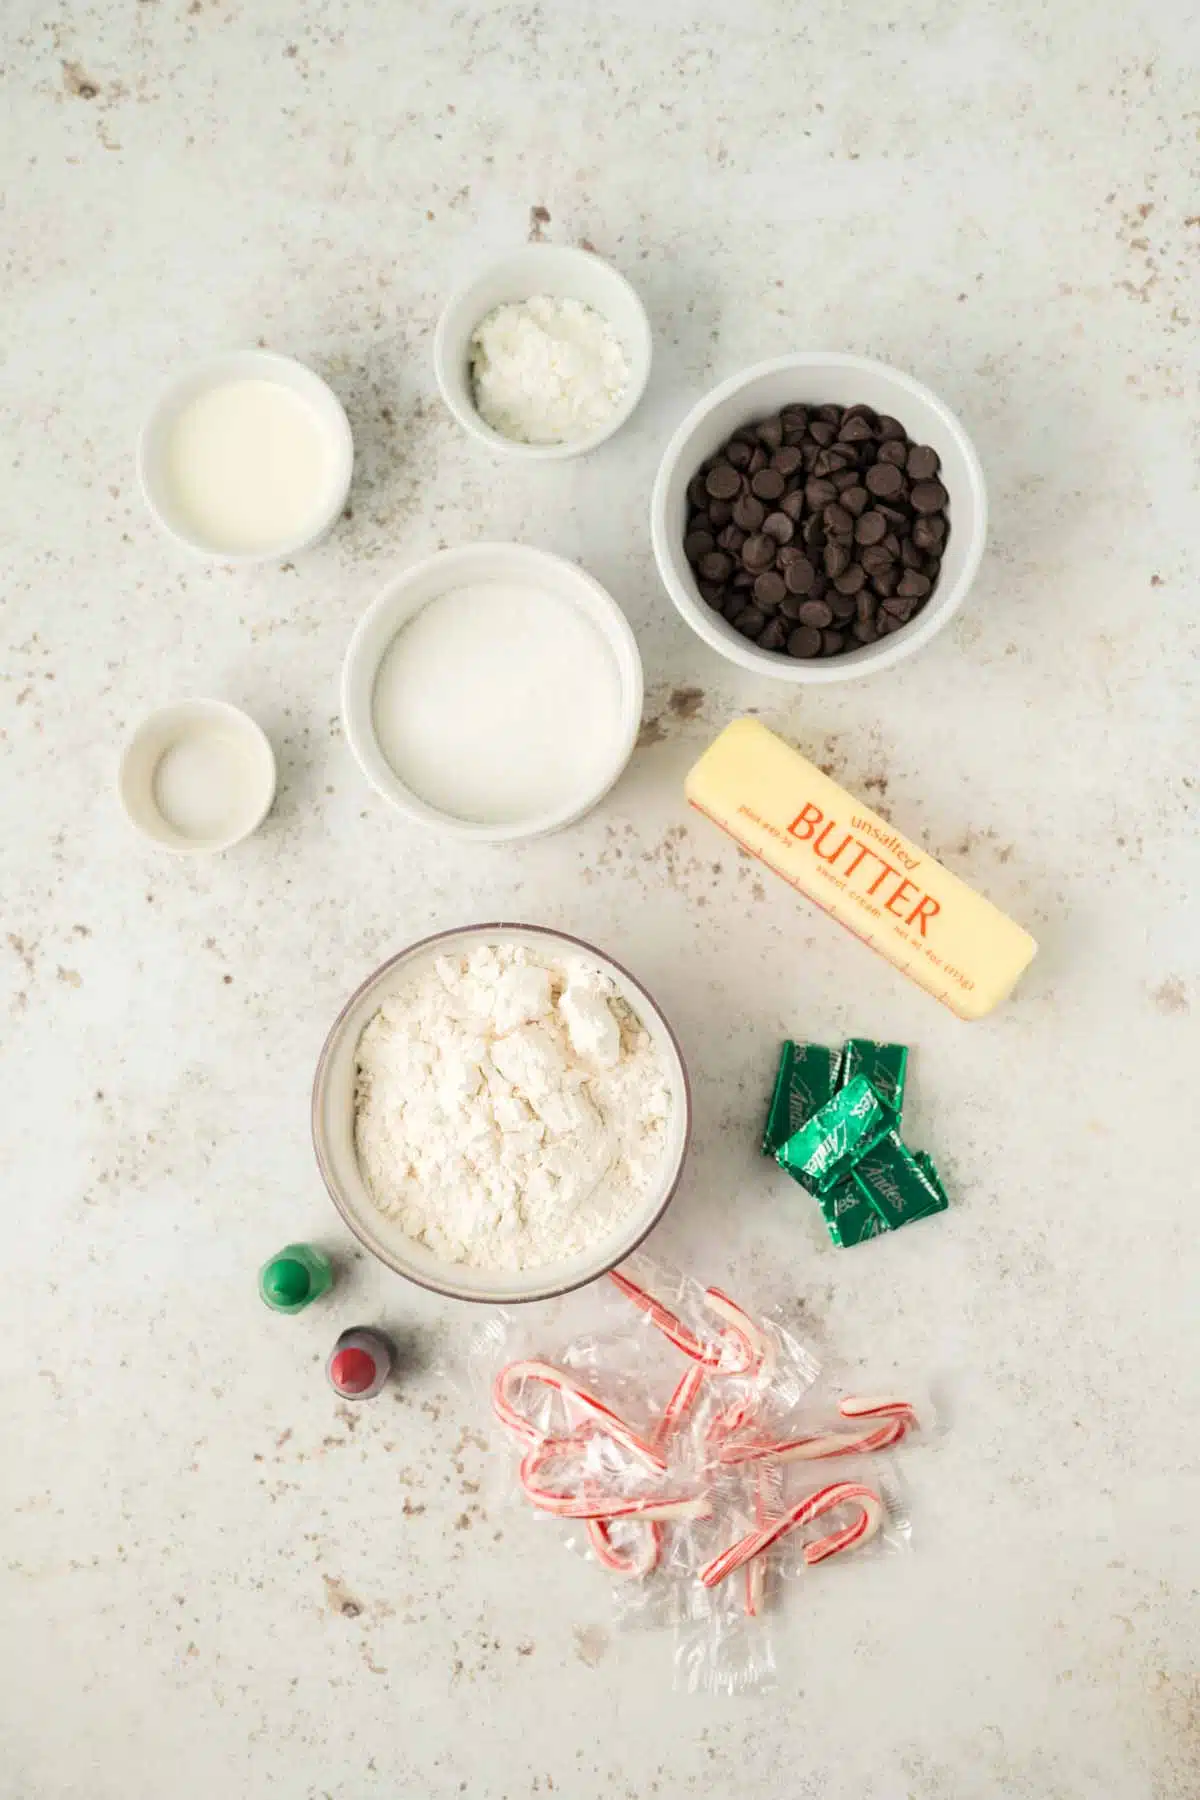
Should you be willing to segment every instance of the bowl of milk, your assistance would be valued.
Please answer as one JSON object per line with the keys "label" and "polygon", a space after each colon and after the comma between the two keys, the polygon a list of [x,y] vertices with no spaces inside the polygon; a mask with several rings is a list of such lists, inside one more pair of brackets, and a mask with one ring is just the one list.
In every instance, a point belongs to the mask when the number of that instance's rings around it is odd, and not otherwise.
{"label": "bowl of milk", "polygon": [[571,823],[593,807],[617,781],[635,745],[641,719],[644,677],[633,631],[611,595],[580,567],[547,552],[517,543],[484,543],[443,550],[394,576],[358,624],[347,653],[342,678],[342,718],[351,749],[372,787],[408,818],[449,836],[493,843],[544,835]]}
{"label": "bowl of milk", "polygon": [[290,557],[322,540],[342,513],[352,476],[353,440],[345,411],[333,391],[314,372],[292,359],[266,351],[240,351],[212,358],[179,372],[160,395],[141,435],[137,458],[140,483],[152,515],[175,540],[202,557],[232,563],[264,563]]}

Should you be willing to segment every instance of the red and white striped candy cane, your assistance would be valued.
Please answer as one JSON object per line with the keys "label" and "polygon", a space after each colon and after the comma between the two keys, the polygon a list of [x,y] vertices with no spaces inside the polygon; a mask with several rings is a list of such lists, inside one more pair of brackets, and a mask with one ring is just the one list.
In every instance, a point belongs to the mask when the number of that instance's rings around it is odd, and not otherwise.
{"label": "red and white striped candy cane", "polygon": [[660,1451],[673,1439],[682,1421],[690,1411],[703,1387],[707,1372],[703,1366],[693,1362],[685,1371],[668,1401],[652,1435],[653,1445]]}
{"label": "red and white striped candy cane", "polygon": [[514,1402],[511,1391],[520,1383],[544,1386],[561,1395],[569,1412],[572,1403],[652,1471],[662,1474],[668,1466],[657,1450],[634,1430],[611,1408],[564,1372],[545,1362],[530,1360],[511,1363],[499,1371],[493,1384],[492,1397],[493,1410],[500,1423],[526,1444],[537,1446],[544,1436]]}
{"label": "red and white striped candy cane", "polygon": [[711,1502],[706,1495],[684,1494],[624,1496],[602,1491],[597,1483],[587,1483],[583,1492],[572,1492],[546,1485],[545,1470],[579,1447],[579,1438],[549,1439],[531,1447],[522,1459],[519,1475],[520,1484],[527,1497],[536,1508],[561,1518],[610,1522],[617,1519],[638,1518],[651,1521],[702,1519],[711,1516]]}
{"label": "red and white striped candy cane", "polygon": [[699,1579],[706,1588],[715,1587],[729,1575],[764,1553],[789,1532],[842,1504],[853,1503],[858,1509],[858,1518],[850,1525],[804,1548],[804,1562],[811,1565],[867,1541],[877,1533],[884,1515],[882,1501],[872,1490],[858,1483],[844,1482],[833,1484],[797,1503],[779,1516],[752,1531],[709,1562],[699,1573]]}
{"label": "red and white striped candy cane", "polygon": [[[762,1610],[765,1588],[765,1559],[761,1556],[756,1556],[745,1565],[744,1578],[745,1585],[744,1610],[747,1617],[757,1617]],[[769,1515],[766,1500],[766,1472],[760,1467],[755,1473],[755,1492],[754,1499],[756,1528],[761,1529],[767,1524]]]}
{"label": "red and white striped candy cane", "polygon": [[714,1343],[707,1343],[649,1291],[618,1270],[612,1270],[609,1277],[624,1295],[645,1314],[659,1331],[688,1357],[709,1369],[733,1374],[755,1372],[771,1349],[770,1340],[739,1306],[719,1289],[709,1287],[704,1294],[704,1303],[724,1324],[721,1339]]}
{"label": "red and white striped candy cane", "polygon": [[718,1460],[728,1466],[772,1460],[782,1462],[814,1460],[879,1451],[898,1443],[917,1422],[915,1412],[909,1403],[899,1400],[864,1400],[847,1398],[839,1402],[839,1411],[847,1418],[881,1418],[883,1422],[872,1430],[849,1433],[832,1431],[794,1439],[760,1443],[725,1443],[718,1449]]}
{"label": "red and white striped candy cane", "polygon": [[588,1520],[585,1527],[591,1547],[601,1565],[618,1575],[636,1579],[644,1578],[654,1571],[660,1561],[662,1545],[662,1526],[657,1521],[642,1519],[626,1521],[629,1525],[636,1528],[632,1546],[627,1551],[613,1542],[608,1519]]}

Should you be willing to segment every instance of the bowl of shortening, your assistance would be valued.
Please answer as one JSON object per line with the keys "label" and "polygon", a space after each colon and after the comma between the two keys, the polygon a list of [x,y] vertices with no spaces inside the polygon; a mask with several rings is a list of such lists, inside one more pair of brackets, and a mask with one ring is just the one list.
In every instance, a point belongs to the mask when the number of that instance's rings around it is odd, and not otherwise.
{"label": "bowl of shortening", "polygon": [[303,364],[271,352],[256,350],[218,355],[180,370],[161,391],[140,436],[137,453],[138,478],[148,507],[162,529],[191,552],[207,559],[243,564],[265,563],[292,557],[324,539],[343,512],[352,477],[354,444],[345,411],[328,384]]}
{"label": "bowl of shortening", "polygon": [[845,353],[798,353],[752,367],[712,390],[683,420],[664,452],[651,499],[651,533],[660,575],[678,611],[700,637],[728,660],[759,674],[794,683],[828,683],[880,672],[921,649],[958,612],[975,578],[986,542],[987,506],[983,472],[969,436],[944,402],[914,378],[881,363]]}
{"label": "bowl of shortening", "polygon": [[690,1137],[692,1105],[683,1057],[671,1027],[646,988],[609,956],[582,940],[538,926],[497,922],[448,931],[415,943],[377,969],[344,1004],[321,1051],[313,1087],[312,1128],[317,1161],[328,1192],[347,1226],[388,1267],[420,1285],[459,1299],[501,1304],[542,1299],[585,1285],[619,1264],[656,1225],[679,1185]]}
{"label": "bowl of shortening", "polygon": [[341,677],[343,722],[352,751],[371,785],[411,821],[464,840],[499,842],[548,834],[584,815],[610,789],[626,765],[640,729],[643,681],[636,641],[623,613],[603,587],[575,564],[533,547],[503,543],[470,545],[436,553],[393,577],[355,628]]}
{"label": "bowl of shortening", "polygon": [[612,436],[632,415],[645,389],[651,365],[651,332],[643,304],[628,281],[598,255],[578,249],[534,244],[495,261],[450,299],[437,324],[434,345],[435,370],[442,396],[455,418],[470,434],[504,454],[532,460],[560,459],[589,452]]}

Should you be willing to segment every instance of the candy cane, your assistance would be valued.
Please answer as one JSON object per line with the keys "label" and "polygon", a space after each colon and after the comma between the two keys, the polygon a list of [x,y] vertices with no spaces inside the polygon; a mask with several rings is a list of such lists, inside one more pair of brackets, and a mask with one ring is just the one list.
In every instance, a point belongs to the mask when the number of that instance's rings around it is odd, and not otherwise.
{"label": "candy cane", "polygon": [[550,1364],[538,1361],[517,1361],[500,1370],[495,1379],[492,1392],[493,1409],[500,1423],[526,1444],[536,1447],[542,1440],[543,1433],[514,1404],[511,1391],[518,1382],[545,1386],[560,1394],[569,1410],[570,1402],[598,1422],[611,1437],[656,1473],[666,1472],[666,1462],[654,1447],[639,1435],[609,1407],[568,1375]]}
{"label": "candy cane", "polygon": [[674,1390],[652,1435],[652,1441],[656,1449],[661,1450],[674,1436],[681,1422],[694,1404],[704,1384],[707,1372],[701,1365],[694,1363],[687,1369]]}
{"label": "candy cane", "polygon": [[896,1400],[863,1400],[847,1398],[839,1402],[839,1411],[847,1418],[882,1417],[883,1423],[872,1431],[853,1433],[826,1432],[796,1439],[756,1444],[723,1443],[718,1451],[718,1460],[728,1466],[772,1460],[783,1462],[825,1459],[838,1456],[876,1452],[898,1443],[917,1422],[914,1410],[907,1402]]}
{"label": "candy cane", "polygon": [[[705,1305],[726,1323],[721,1340],[718,1344],[706,1344],[682,1320],[651,1293],[617,1270],[612,1270],[609,1277],[630,1301],[647,1315],[656,1328],[688,1357],[710,1369],[732,1374],[748,1373],[757,1369],[772,1349],[770,1340],[739,1306],[719,1289],[709,1287],[703,1295]],[[729,1360],[730,1334],[738,1340],[736,1363]]]}
{"label": "candy cane", "polygon": [[711,1502],[706,1495],[681,1495],[624,1497],[599,1491],[594,1485],[591,1495],[566,1492],[543,1485],[542,1475],[548,1465],[561,1459],[567,1451],[578,1446],[578,1439],[569,1438],[561,1440],[548,1439],[530,1448],[520,1464],[519,1481],[527,1497],[535,1507],[558,1517],[608,1523],[616,1519],[635,1518],[656,1521],[708,1518],[712,1512]]}
{"label": "candy cane", "polygon": [[[762,1608],[765,1588],[765,1562],[762,1556],[753,1557],[745,1566],[744,1577],[745,1586],[744,1610],[747,1617],[757,1617]],[[766,1477],[762,1468],[756,1470],[754,1503],[756,1528],[761,1529],[766,1525],[768,1517],[765,1488]]]}
{"label": "candy cane", "polygon": [[636,1547],[626,1551],[613,1543],[608,1519],[594,1519],[586,1522],[585,1528],[594,1553],[601,1564],[615,1574],[636,1579],[646,1577],[657,1567],[661,1557],[662,1527],[657,1521],[641,1519],[627,1522],[638,1527],[634,1543]]}
{"label": "candy cane", "polygon": [[851,1525],[806,1547],[804,1553],[805,1564],[810,1565],[869,1540],[879,1530],[884,1514],[882,1502],[872,1490],[856,1482],[834,1483],[797,1503],[775,1519],[756,1528],[708,1563],[699,1573],[699,1579],[706,1588],[715,1587],[730,1574],[766,1552],[787,1533],[842,1504],[852,1502],[859,1508],[859,1516]]}

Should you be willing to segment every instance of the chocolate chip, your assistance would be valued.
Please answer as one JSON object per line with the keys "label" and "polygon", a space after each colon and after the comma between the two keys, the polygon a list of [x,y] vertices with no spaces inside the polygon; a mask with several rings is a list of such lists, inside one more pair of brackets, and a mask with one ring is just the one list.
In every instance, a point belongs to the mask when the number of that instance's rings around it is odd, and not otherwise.
{"label": "chocolate chip", "polygon": [[909,451],[906,463],[907,474],[914,481],[926,481],[936,476],[940,466],[939,454],[931,446],[913,446]]}
{"label": "chocolate chip", "polygon": [[760,499],[766,501],[777,501],[784,493],[786,485],[784,478],[777,469],[766,467],[754,474],[751,479],[751,487],[754,494]]}
{"label": "chocolate chip", "polygon": [[839,593],[846,595],[855,595],[866,582],[866,575],[861,565],[853,562],[847,569],[835,578],[834,584]]}
{"label": "chocolate chip", "polygon": [[747,532],[755,532],[759,530],[765,517],[766,510],[761,501],[752,494],[743,492],[733,503],[732,515],[734,523],[741,529]]}
{"label": "chocolate chip", "polygon": [[785,445],[772,454],[771,464],[785,479],[789,478],[802,468],[803,458],[799,449],[794,446]]}
{"label": "chocolate chip", "polygon": [[814,416],[819,420],[829,422],[840,427],[844,414],[844,408],[835,403],[824,403],[816,408]]}
{"label": "chocolate chip", "polygon": [[897,419],[889,415],[879,414],[877,425],[878,435],[881,440],[904,440],[906,436],[903,427]]}
{"label": "chocolate chip", "polygon": [[724,582],[733,572],[734,566],[733,559],[723,551],[715,550],[707,553],[699,560],[698,572],[705,581],[716,583]]}
{"label": "chocolate chip", "polygon": [[924,559],[920,550],[908,536],[901,540],[901,563],[905,569],[919,569],[923,567]]}
{"label": "chocolate chip", "polygon": [[911,521],[908,514],[896,507],[881,503],[877,509],[886,521],[891,531],[902,535],[908,532],[911,526]]}
{"label": "chocolate chip", "polygon": [[716,610],[721,610],[725,600],[725,590],[723,585],[706,583],[702,581],[698,583],[700,595],[708,605]]}
{"label": "chocolate chip", "polygon": [[729,501],[741,491],[741,475],[727,462],[718,462],[707,474],[705,484],[708,495],[713,499]]}
{"label": "chocolate chip", "polygon": [[826,506],[836,501],[837,491],[830,481],[817,478],[808,480],[805,489],[805,498],[810,509],[814,512],[819,512]]}
{"label": "chocolate chip", "polygon": [[919,482],[913,487],[910,498],[913,509],[918,514],[927,515],[939,512],[947,505],[949,496],[939,481],[930,480]]}
{"label": "chocolate chip", "polygon": [[776,511],[767,515],[762,524],[763,533],[773,538],[781,545],[790,543],[795,529],[793,522],[784,511]]}
{"label": "chocolate chip", "polygon": [[899,568],[894,562],[889,562],[887,566],[877,574],[870,577],[875,593],[884,599],[890,596],[896,591],[899,580]]}
{"label": "chocolate chip", "polygon": [[698,474],[688,483],[687,492],[687,498],[694,508],[702,509],[707,505],[708,495],[704,475]]}
{"label": "chocolate chip", "polygon": [[826,534],[822,519],[819,515],[813,515],[806,520],[803,528],[802,535],[806,548],[813,552],[819,553],[824,548],[826,541]]}
{"label": "chocolate chip", "polygon": [[751,444],[739,439],[734,439],[726,446],[725,453],[726,459],[735,469],[745,470],[750,462],[752,451]]}
{"label": "chocolate chip", "polygon": [[784,620],[776,618],[768,621],[758,641],[760,648],[772,651],[781,651],[785,648],[788,632],[788,626]]}
{"label": "chocolate chip", "polygon": [[872,509],[864,513],[857,521],[854,534],[856,542],[862,546],[872,546],[880,544],[887,533],[887,524],[882,514],[877,510]]}
{"label": "chocolate chip", "polygon": [[772,450],[778,450],[783,442],[783,425],[780,416],[773,416],[760,422],[757,427],[757,434],[760,442]]}
{"label": "chocolate chip", "polygon": [[897,590],[897,595],[905,598],[924,599],[931,592],[931,583],[925,575],[914,570],[910,570],[901,577]]}
{"label": "chocolate chip", "polygon": [[882,442],[879,446],[877,458],[878,462],[890,464],[902,469],[906,466],[908,451],[907,442],[902,439]]}
{"label": "chocolate chip", "polygon": [[854,531],[854,520],[851,514],[841,505],[834,503],[824,508],[823,519],[827,532],[838,537],[847,537]]}
{"label": "chocolate chip", "polygon": [[798,659],[807,659],[819,654],[822,642],[820,630],[806,625],[800,625],[788,635],[787,650],[789,655]]}
{"label": "chocolate chip", "polygon": [[826,545],[823,555],[824,568],[827,575],[836,580],[849,566],[851,561],[851,551],[844,543],[830,542]]}
{"label": "chocolate chip", "polygon": [[945,536],[946,528],[945,520],[939,515],[918,516],[913,523],[912,538],[915,545],[926,552],[939,550]]}
{"label": "chocolate chip", "polygon": [[714,532],[719,530],[729,523],[732,517],[732,509],[729,502],[713,500],[709,502],[708,517],[710,525]]}
{"label": "chocolate chip", "polygon": [[876,598],[864,587],[854,598],[854,605],[857,618],[861,621],[869,620],[875,615],[877,603]]}
{"label": "chocolate chip", "polygon": [[780,510],[797,525],[801,518],[804,508],[804,495],[802,491],[798,490],[786,494],[780,502]]}
{"label": "chocolate chip", "polygon": [[885,536],[881,546],[893,560],[898,559],[900,554],[900,541],[894,532],[890,532]]}
{"label": "chocolate chip", "polygon": [[807,594],[812,588],[816,579],[816,571],[812,563],[805,557],[800,556],[789,562],[784,571],[784,579],[787,590],[794,595]]}
{"label": "chocolate chip", "polygon": [[801,407],[789,407],[784,409],[781,415],[781,422],[786,435],[803,435],[807,428],[808,422],[808,415],[805,409]]}
{"label": "chocolate chip", "polygon": [[837,425],[819,417],[810,421],[808,428],[808,435],[812,441],[823,448],[827,448],[835,442],[837,435]]}
{"label": "chocolate chip", "polygon": [[[835,623],[840,624],[846,624],[855,617],[858,596],[853,597],[842,595],[833,590],[828,596],[828,603],[831,609]],[[860,594],[865,591],[860,589]]]}
{"label": "chocolate chip", "polygon": [[860,561],[867,574],[873,576],[893,567],[893,559],[881,545],[872,545],[863,549],[860,556]]}
{"label": "chocolate chip", "polygon": [[867,420],[860,415],[850,415],[844,419],[839,432],[839,441],[847,443],[859,443],[872,439],[874,435],[873,429]]}
{"label": "chocolate chip", "polygon": [[760,533],[748,537],[742,551],[742,559],[747,569],[757,572],[770,568],[774,561],[777,547],[774,539],[764,534]]}
{"label": "chocolate chip", "polygon": [[828,478],[832,481],[840,496],[844,496],[845,492],[857,488],[859,481],[857,469],[849,468],[837,472]]}
{"label": "chocolate chip", "polygon": [[761,574],[756,578],[753,590],[755,601],[763,610],[768,612],[776,610],[787,592],[783,576],[772,569]]}
{"label": "chocolate chip", "polygon": [[769,458],[766,449],[760,444],[754,444],[750,460],[747,466],[747,473],[751,476],[764,468],[768,466]]}
{"label": "chocolate chip", "polygon": [[847,465],[845,457],[837,451],[830,449],[820,451],[813,464],[813,474],[819,478],[826,478],[845,469]]}
{"label": "chocolate chip", "polygon": [[731,579],[731,586],[735,589],[749,589],[756,578],[754,574],[743,567],[737,569]]}
{"label": "chocolate chip", "polygon": [[833,617],[832,609],[826,601],[821,599],[811,599],[804,601],[799,610],[799,619],[802,624],[815,627],[819,629],[831,625]]}
{"label": "chocolate chip", "polygon": [[861,515],[868,506],[870,497],[866,488],[859,483],[856,476],[854,484],[842,490],[840,496],[840,503],[855,517]]}
{"label": "chocolate chip", "polygon": [[695,563],[714,548],[714,538],[710,532],[703,530],[695,530],[687,534],[684,540],[684,546],[685,554],[691,562]]}
{"label": "chocolate chip", "polygon": [[839,654],[844,649],[844,636],[841,631],[834,629],[825,629],[822,634],[822,654],[827,656]]}
{"label": "chocolate chip", "polygon": [[735,629],[748,638],[757,639],[761,633],[766,623],[765,615],[756,607],[746,607],[731,621]]}
{"label": "chocolate chip", "polygon": [[898,595],[886,598],[881,603],[881,609],[890,616],[897,618],[906,623],[910,617],[917,602],[915,597]]}
{"label": "chocolate chip", "polygon": [[736,524],[732,523],[722,530],[717,539],[717,543],[720,549],[724,550],[735,556],[739,555],[745,541],[746,533],[738,528]]}
{"label": "chocolate chip", "polygon": [[871,494],[884,499],[894,499],[903,492],[904,480],[900,470],[890,463],[879,463],[867,470],[864,483]]}

